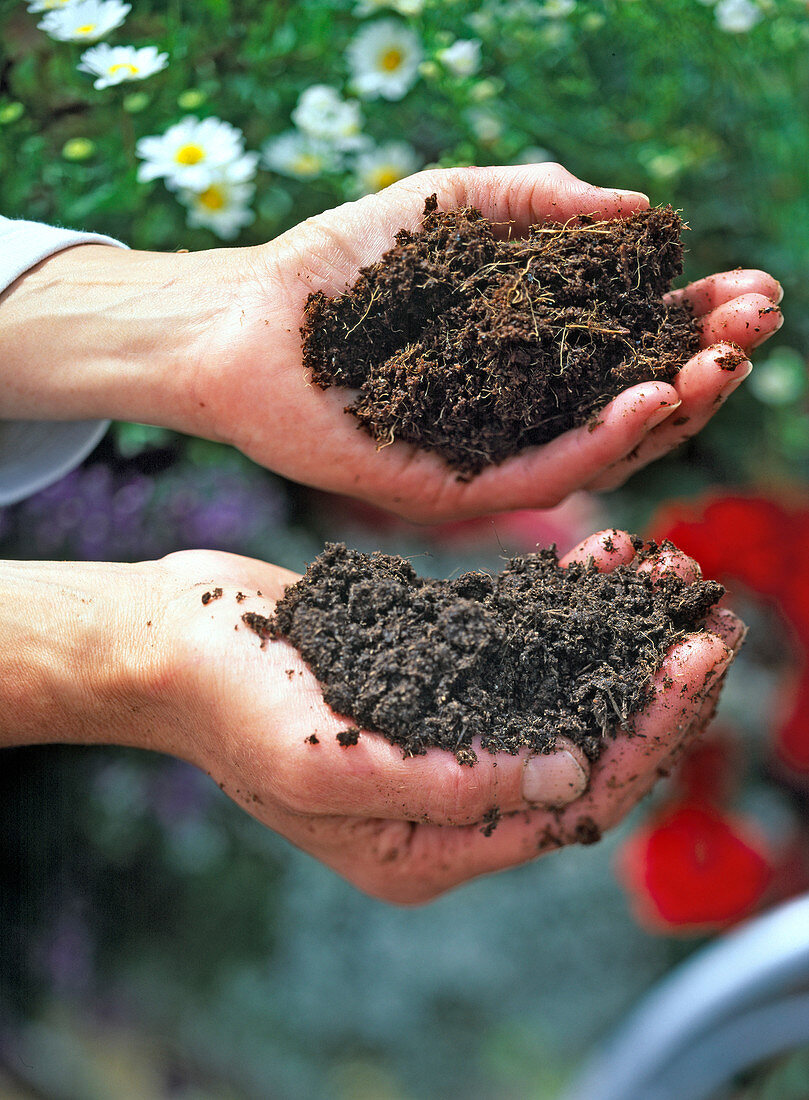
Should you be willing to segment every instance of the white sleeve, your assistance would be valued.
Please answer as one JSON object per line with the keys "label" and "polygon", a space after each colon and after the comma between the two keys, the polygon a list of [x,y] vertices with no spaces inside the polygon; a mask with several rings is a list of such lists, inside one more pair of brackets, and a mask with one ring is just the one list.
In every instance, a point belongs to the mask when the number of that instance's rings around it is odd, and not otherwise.
{"label": "white sleeve", "polygon": [[[62,477],[81,462],[97,444],[107,429],[109,421],[0,421],[0,506],[11,504],[32,494]],[[123,248],[128,247],[113,238],[98,234],[78,232],[23,220],[13,220],[0,216],[0,294],[24,273],[42,260],[72,245],[88,243],[105,244]]]}

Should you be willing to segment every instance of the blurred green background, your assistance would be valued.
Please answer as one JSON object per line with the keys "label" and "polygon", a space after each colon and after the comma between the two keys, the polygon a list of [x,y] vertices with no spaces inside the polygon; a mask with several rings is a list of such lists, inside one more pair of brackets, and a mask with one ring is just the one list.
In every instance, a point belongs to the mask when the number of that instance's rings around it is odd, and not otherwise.
{"label": "blurred green background", "polygon": [[[23,4],[0,4],[0,212],[99,231],[145,249],[210,248],[222,243],[214,230],[186,224],[191,198],[138,177],[137,143],[190,116],[224,119],[243,132],[244,149],[259,155],[238,243],[255,243],[415,167],[555,159],[594,183],[637,189],[681,210],[688,223],[687,277],[742,266],[769,269],[785,286],[786,325],[756,357],[753,376],[696,440],[603,499],[580,498],[556,513],[433,533],[416,531],[287,484],[225,448],[140,425],[117,424],[80,470],[26,503],[0,512],[0,543],[5,556],[139,560],[186,546],[217,546],[301,569],[328,536],[415,555],[427,573],[497,566],[501,554],[544,541],[570,545],[604,521],[642,531],[663,501],[689,500],[710,487],[752,487],[763,494],[803,493],[809,470],[809,412],[806,401],[809,124],[809,11],[800,0],[634,0],[423,0],[305,0],[301,3],[137,0],[109,43],[157,46],[169,54],[168,66],[151,77],[98,90],[78,66],[84,45],[52,39]],[[138,1097],[375,1100],[554,1098],[586,1052],[651,984],[698,944],[641,930],[612,872],[612,854],[633,823],[599,845],[471,885],[421,911],[395,910],[368,900],[241,814],[206,777],[178,763],[122,751],[8,751],[0,771],[0,908],[0,1097],[119,1100]],[[345,101],[357,98],[362,37],[374,24],[393,20],[392,39],[418,55],[401,96],[360,96],[361,122],[354,148],[327,151],[315,142],[320,167],[279,159],[277,137],[311,138],[292,118],[302,92],[325,83]],[[781,672],[777,629],[753,603],[770,644],[755,645],[727,691],[726,714],[753,746],[765,739]],[[796,811],[795,799],[752,766],[743,799],[773,836]],[[456,41],[477,43],[458,59]]]}

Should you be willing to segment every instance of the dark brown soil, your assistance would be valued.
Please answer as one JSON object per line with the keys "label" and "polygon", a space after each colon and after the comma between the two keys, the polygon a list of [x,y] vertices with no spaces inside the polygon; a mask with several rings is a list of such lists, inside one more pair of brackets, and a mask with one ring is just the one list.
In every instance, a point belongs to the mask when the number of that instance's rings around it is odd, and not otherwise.
{"label": "dark brown soil", "polygon": [[[284,636],[295,645],[321,683],[326,703],[364,728],[378,731],[410,756],[435,746],[454,752],[461,763],[475,763],[471,740],[479,736],[483,749],[514,753],[524,746],[540,752],[552,749],[557,734],[571,738],[593,759],[620,724],[624,728],[650,698],[651,680],[669,646],[686,632],[699,628],[724,589],[713,581],[686,584],[672,573],[655,583],[627,565],[602,574],[590,563],[561,568],[554,549],[511,559],[501,574],[468,573],[452,580],[420,579],[405,559],[376,552],[371,556],[330,543],[299,582],[288,587],[271,620],[245,621],[263,637]],[[636,540],[641,556],[651,556],[658,548]]]}
{"label": "dark brown soil", "polygon": [[302,330],[304,363],[319,387],[342,386],[360,391],[347,408],[381,446],[400,439],[439,453],[465,476],[588,421],[617,394],[638,382],[655,379],[669,382],[700,345],[697,324],[686,307],[665,305],[661,298],[682,270],[681,218],[669,207],[652,209],[623,220],[533,225],[527,239],[498,239],[495,226],[473,208],[439,213],[434,195],[426,202],[423,226],[416,234],[401,229],[392,248],[379,262],[362,270],[352,288],[335,298],[316,292],[307,301]]}

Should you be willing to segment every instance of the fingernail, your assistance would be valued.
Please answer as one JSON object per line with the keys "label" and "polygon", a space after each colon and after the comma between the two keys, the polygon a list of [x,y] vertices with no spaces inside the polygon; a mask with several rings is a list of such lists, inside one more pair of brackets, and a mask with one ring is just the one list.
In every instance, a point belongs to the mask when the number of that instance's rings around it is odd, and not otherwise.
{"label": "fingernail", "polygon": [[589,777],[586,771],[570,752],[563,750],[548,754],[539,754],[529,758],[524,768],[522,788],[523,798],[528,802],[551,807],[564,806],[581,796],[586,789]]}
{"label": "fingernail", "polygon": [[774,305],[759,313],[759,317],[775,312],[779,313],[773,328],[763,333],[758,334],[750,342],[748,347],[754,348],[765,342],[772,334],[780,330],[784,323],[784,316],[779,309]]}
{"label": "fingernail", "polygon": [[713,609],[710,614],[711,623],[709,628],[712,632],[717,634],[728,647],[735,650],[738,644],[745,636],[747,628],[744,622],[728,609],[718,607]]}
{"label": "fingernail", "polygon": [[778,288],[777,296],[774,300],[777,305],[783,300],[784,296],[784,289],[781,283],[776,280],[776,284]]}
{"label": "fingernail", "polygon": [[729,372],[729,386],[734,388],[748,377],[752,373],[753,365],[749,360],[745,360],[738,365],[732,372]]}
{"label": "fingernail", "polygon": [[674,403],[661,402],[660,407],[656,409],[648,418],[644,425],[646,430],[650,430],[665,421],[675,410],[681,406],[683,401],[679,400]]}
{"label": "fingernail", "polygon": [[644,193],[631,190],[612,188],[613,193],[630,198],[636,198],[644,200],[648,204],[650,201],[649,196]]}

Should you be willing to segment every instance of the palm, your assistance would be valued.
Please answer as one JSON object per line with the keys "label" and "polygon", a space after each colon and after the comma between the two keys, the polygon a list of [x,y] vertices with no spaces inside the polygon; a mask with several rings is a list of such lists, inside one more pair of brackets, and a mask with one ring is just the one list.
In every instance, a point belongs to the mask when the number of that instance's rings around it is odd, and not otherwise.
{"label": "palm", "polygon": [[[443,207],[472,204],[497,221],[512,221],[516,232],[523,232],[531,222],[549,218],[564,220],[587,212],[620,217],[646,205],[642,197],[590,187],[553,165],[509,169],[469,169],[417,175],[382,192],[305,222],[271,244],[249,252],[251,276],[236,309],[231,332],[222,333],[214,360],[217,374],[206,381],[219,419],[211,432],[236,444],[257,461],[293,479],[327,490],[353,495],[424,522],[520,507],[551,507],[581,487],[608,487],[699,429],[741,379],[742,372],[729,373],[716,364],[730,341],[748,349],[765,338],[781,320],[773,306],[780,292],[777,282],[760,271],[738,272],[715,276],[689,288],[696,313],[703,318],[703,350],[685,366],[673,386],[651,381],[631,388],[610,403],[595,430],[580,428],[486,470],[466,484],[438,456],[399,441],[381,450],[344,410],[347,391],[318,389],[309,383],[302,368],[299,329],[307,295],[320,289],[330,296],[346,289],[361,267],[380,258],[400,227],[418,227],[425,197],[435,190]],[[659,423],[681,401],[676,416]]]}

